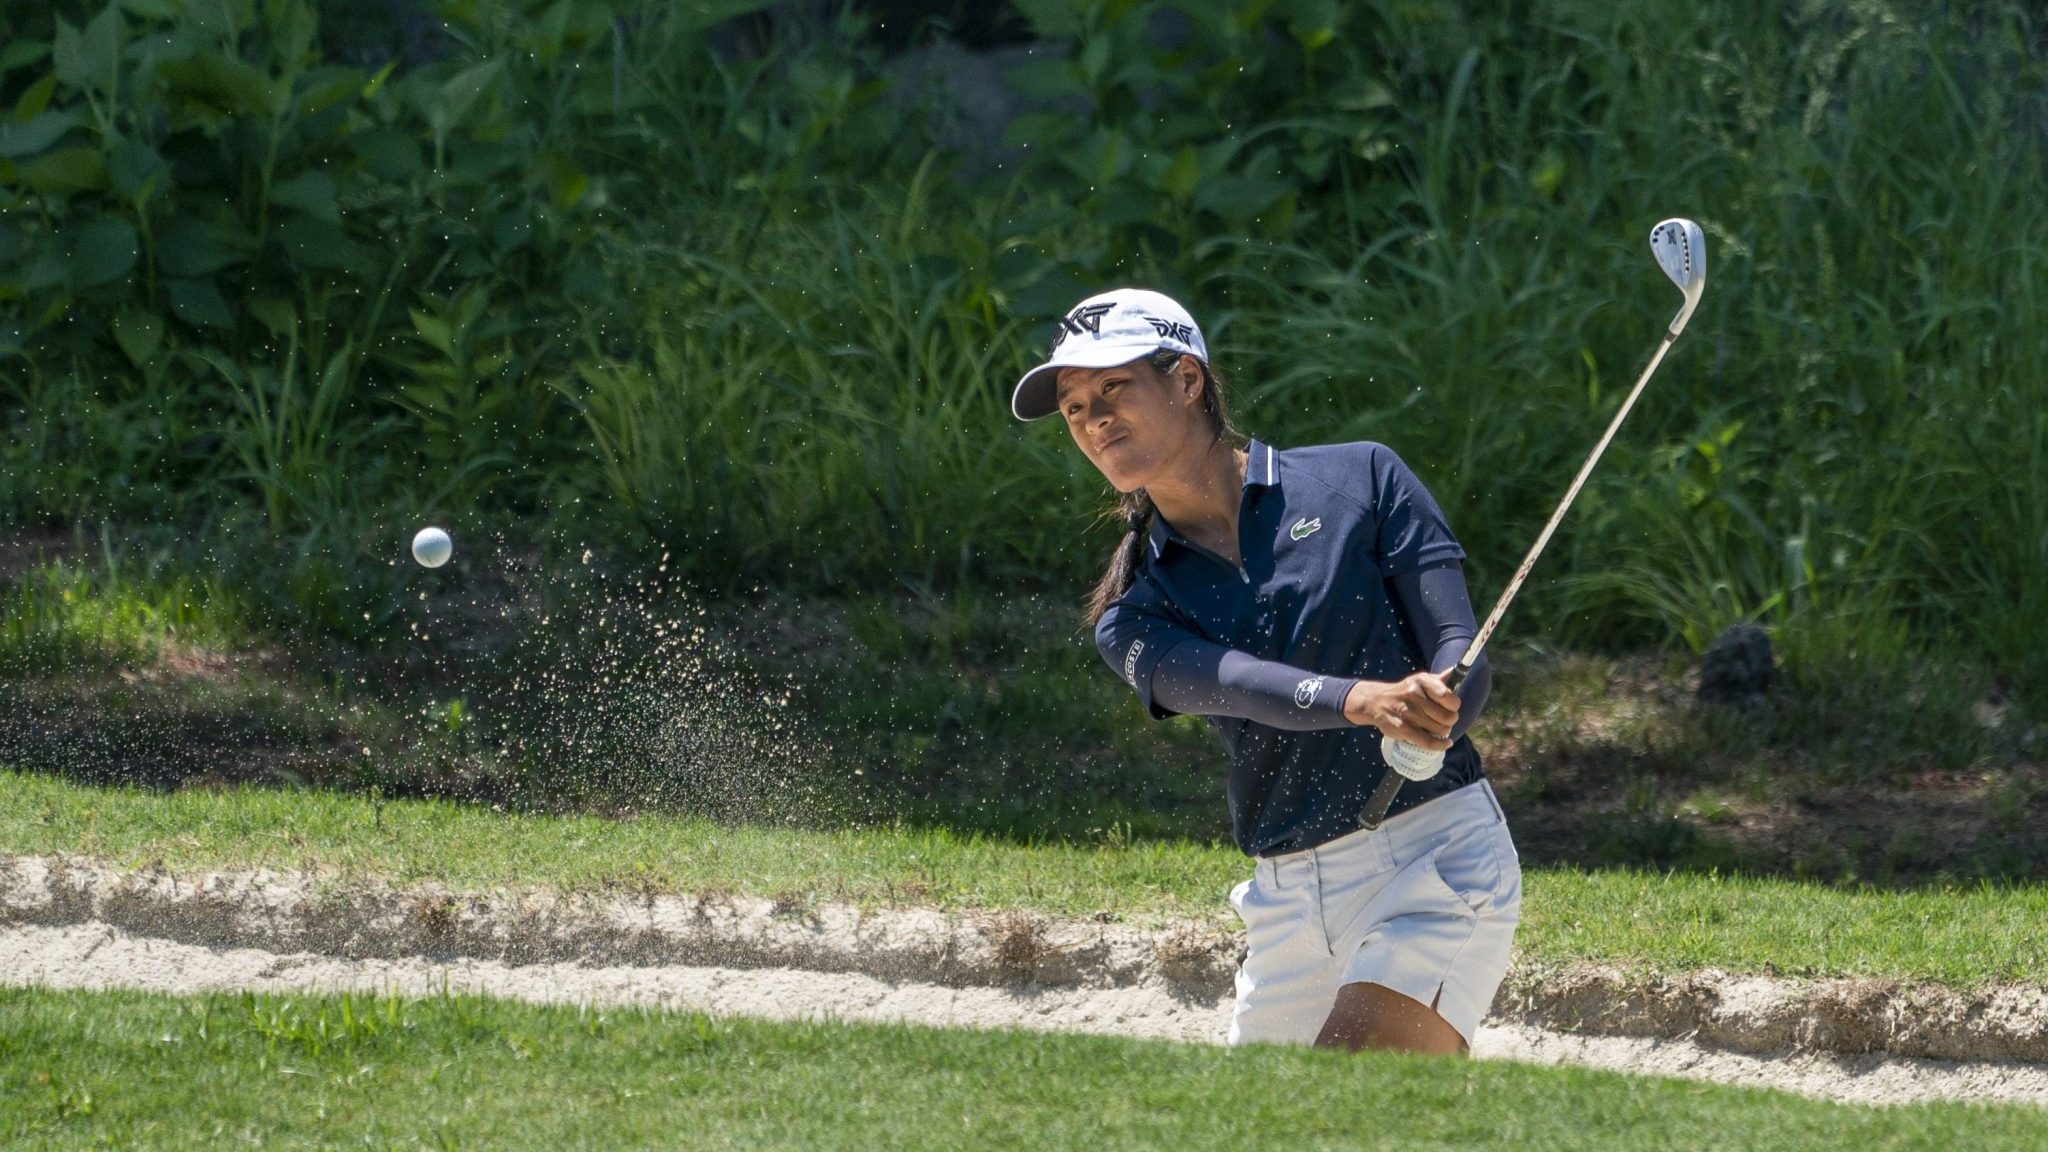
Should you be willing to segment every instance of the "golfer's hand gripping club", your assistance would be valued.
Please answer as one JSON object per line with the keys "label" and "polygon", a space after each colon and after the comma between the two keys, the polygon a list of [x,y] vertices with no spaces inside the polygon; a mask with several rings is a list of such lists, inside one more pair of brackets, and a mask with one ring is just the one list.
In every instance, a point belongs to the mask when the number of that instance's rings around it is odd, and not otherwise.
{"label": "golfer's hand gripping club", "polygon": [[[1675,218],[1659,222],[1650,233],[1650,246],[1662,270],[1682,290],[1683,303],[1651,357],[1649,363],[1570,486],[1459,663],[1443,678],[1454,692],[1476,664],[1492,634],[1583,485],[1659,365],[1688,322],[1703,292],[1705,277],[1704,240],[1699,225],[1687,219]],[[1444,754],[1389,737],[1382,740],[1382,755],[1390,768],[1367,802],[1360,824],[1367,829],[1379,827],[1404,780],[1428,780],[1441,770]]]}

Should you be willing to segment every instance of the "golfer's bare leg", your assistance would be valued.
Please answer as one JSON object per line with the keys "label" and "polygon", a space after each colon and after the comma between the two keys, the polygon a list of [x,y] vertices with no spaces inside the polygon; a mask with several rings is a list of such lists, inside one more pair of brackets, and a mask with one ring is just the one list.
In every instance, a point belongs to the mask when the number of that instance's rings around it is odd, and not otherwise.
{"label": "golfer's bare leg", "polygon": [[1366,1049],[1396,1050],[1435,1054],[1464,1054],[1467,1046],[1458,1032],[1434,1010],[1434,1005],[1426,1005],[1385,986],[1365,981],[1341,985],[1334,1007],[1315,1042],[1318,1047],[1339,1047],[1356,1051]]}

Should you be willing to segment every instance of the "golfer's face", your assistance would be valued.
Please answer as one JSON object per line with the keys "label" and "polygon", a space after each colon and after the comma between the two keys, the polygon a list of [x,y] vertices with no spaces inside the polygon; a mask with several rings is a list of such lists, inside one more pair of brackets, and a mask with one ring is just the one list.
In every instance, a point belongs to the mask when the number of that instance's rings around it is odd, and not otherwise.
{"label": "golfer's face", "polygon": [[1190,384],[1173,374],[1159,374],[1143,361],[1101,369],[1066,368],[1059,371],[1057,405],[1076,444],[1118,492],[1129,492],[1145,486],[1190,448],[1199,408],[1199,395],[1190,394]]}

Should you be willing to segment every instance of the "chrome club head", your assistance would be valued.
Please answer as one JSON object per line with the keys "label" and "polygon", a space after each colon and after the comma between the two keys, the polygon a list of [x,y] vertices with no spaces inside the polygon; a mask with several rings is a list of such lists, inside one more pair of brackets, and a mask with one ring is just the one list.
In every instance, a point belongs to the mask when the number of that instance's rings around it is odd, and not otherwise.
{"label": "chrome club head", "polygon": [[1705,283],[1704,235],[1696,222],[1683,218],[1672,218],[1659,223],[1651,230],[1650,243],[1653,253],[1664,271],[1685,296],[1683,306],[1669,327],[1670,336],[1675,339],[1685,326],[1700,299]]}

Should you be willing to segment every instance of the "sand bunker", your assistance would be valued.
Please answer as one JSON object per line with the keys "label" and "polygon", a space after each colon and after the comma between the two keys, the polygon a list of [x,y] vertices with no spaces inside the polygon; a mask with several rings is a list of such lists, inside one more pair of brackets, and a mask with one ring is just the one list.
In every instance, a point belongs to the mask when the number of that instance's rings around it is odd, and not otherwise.
{"label": "sand bunker", "polygon": [[[1105,924],[1030,916],[781,904],[736,896],[566,896],[547,892],[468,894],[275,872],[176,875],[159,870],[123,871],[80,859],[26,857],[0,861],[0,983],[189,993],[214,990],[464,992],[536,1001],[620,1004],[777,1018],[804,1017],[1087,1032],[1220,1043],[1227,1025],[1239,937],[1208,924]],[[1612,969],[1514,970],[1474,1048],[1479,1056],[1771,1086],[1844,1101],[2003,1100],[2048,1104],[2048,994],[2029,986],[1968,991],[1872,981],[1797,981],[1705,971],[1641,982]]]}

